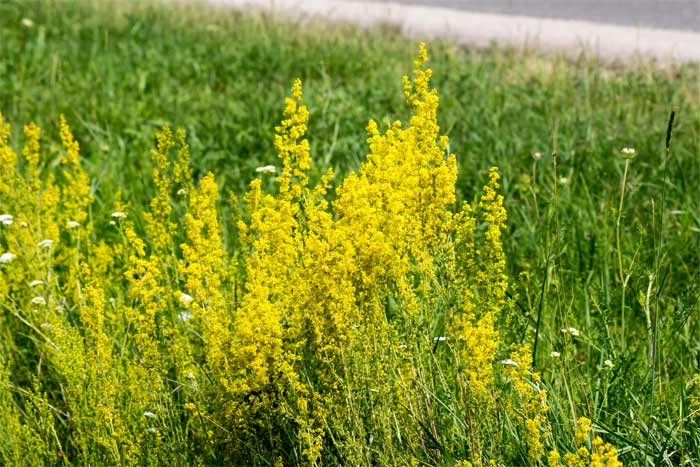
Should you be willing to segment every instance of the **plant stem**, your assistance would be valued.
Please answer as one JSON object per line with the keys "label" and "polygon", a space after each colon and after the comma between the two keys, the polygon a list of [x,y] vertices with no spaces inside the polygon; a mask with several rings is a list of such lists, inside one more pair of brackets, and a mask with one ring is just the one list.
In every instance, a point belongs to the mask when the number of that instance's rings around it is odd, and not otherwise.
{"label": "plant stem", "polygon": [[618,207],[616,226],[616,245],[620,280],[622,284],[621,309],[621,345],[623,349],[626,347],[625,314],[625,306],[626,290],[629,278],[629,276],[625,277],[624,272],[621,245],[621,222],[628,171],[630,160],[626,158],[622,183],[621,187],[619,209]]}

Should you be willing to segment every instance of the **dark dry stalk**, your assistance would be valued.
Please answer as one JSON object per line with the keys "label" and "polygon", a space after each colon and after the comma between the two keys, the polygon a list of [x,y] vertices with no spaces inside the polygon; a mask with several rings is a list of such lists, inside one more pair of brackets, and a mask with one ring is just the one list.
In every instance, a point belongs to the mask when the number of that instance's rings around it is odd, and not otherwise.
{"label": "dark dry stalk", "polygon": [[[672,110],[669,119],[666,133],[665,144],[665,153],[663,173],[662,197],[660,223],[659,230],[659,239],[657,245],[657,250],[655,260],[655,277],[659,276],[661,252],[663,242],[664,224],[663,222],[665,210],[666,190],[666,185],[668,173],[668,164],[670,160],[671,150],[670,144],[672,137],[673,126],[675,118],[675,111]],[[651,358],[650,387],[650,405],[647,437],[651,437],[650,427],[653,420],[654,402],[654,390],[656,375],[656,358],[658,350],[658,321],[659,301],[662,284],[660,284],[655,299],[655,303],[653,327],[653,342]]]}

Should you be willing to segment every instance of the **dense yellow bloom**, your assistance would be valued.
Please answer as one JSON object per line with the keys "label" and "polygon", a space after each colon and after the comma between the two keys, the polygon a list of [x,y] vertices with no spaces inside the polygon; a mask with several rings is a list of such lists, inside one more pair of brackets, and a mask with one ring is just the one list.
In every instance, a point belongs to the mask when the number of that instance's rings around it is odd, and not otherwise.
{"label": "dense yellow bloom", "polygon": [[591,420],[585,417],[580,417],[577,422],[577,427],[575,435],[576,441],[579,446],[576,452],[564,454],[564,461],[568,467],[623,467],[617,456],[617,450],[609,443],[605,443],[600,436],[592,436],[592,424]]}
{"label": "dense yellow bloom", "polygon": [[[531,355],[531,348],[528,344],[519,346],[513,346],[510,359],[503,362],[506,376],[510,382],[516,394],[515,405],[508,404],[507,408],[513,418],[524,425],[525,438],[528,449],[528,456],[531,462],[539,462],[545,455],[545,439],[552,433],[547,418],[549,407],[547,400],[547,391],[540,387],[540,378],[538,373],[531,373],[530,359]],[[549,461],[553,461],[555,455],[550,452]]]}
{"label": "dense yellow bloom", "polygon": [[[0,271],[0,293],[8,294],[24,289],[25,284],[34,280],[43,279],[53,255],[53,250],[39,252],[39,245],[54,244],[58,243],[60,228],[60,219],[63,209],[59,187],[55,184],[52,174],[43,178],[39,167],[40,131],[33,123],[25,127],[25,144],[20,157],[9,147],[10,126],[4,123],[0,114],[0,159],[2,175],[0,182],[0,203],[2,214],[11,216],[12,220],[11,224],[2,226],[1,234],[8,252],[16,256],[13,268]],[[67,173],[79,173],[81,169],[75,169]],[[65,260],[60,258],[53,262],[61,263]]]}
{"label": "dense yellow bloom", "polygon": [[561,464],[560,463],[561,456],[558,451],[554,450],[551,450],[548,455],[548,464],[547,462],[548,467],[557,467]]}
{"label": "dense yellow bloom", "polygon": [[180,272],[185,279],[186,290],[193,300],[193,317],[201,320],[207,362],[212,370],[225,372],[229,367],[230,337],[230,315],[222,289],[226,268],[217,213],[218,190],[213,174],[208,174],[200,182],[200,186],[192,193],[189,210],[185,216],[185,228],[188,242],[181,245],[184,262],[180,268]]}
{"label": "dense yellow bloom", "polygon": [[60,115],[60,137],[64,147],[65,152],[61,160],[63,181],[61,191],[61,197],[62,207],[60,220],[66,220],[60,224],[65,225],[68,221],[72,220],[81,224],[84,224],[88,216],[87,207],[92,203],[93,199],[90,193],[90,183],[86,172],[80,167],[79,160],[79,143],[75,140],[63,115]]}
{"label": "dense yellow bloom", "polygon": [[[117,194],[111,214],[94,214],[110,222],[109,231],[92,234],[90,182],[80,165],[80,147],[63,116],[60,121],[60,165],[54,170],[42,157],[39,127],[25,126],[25,144],[19,155],[9,147],[10,127],[0,118],[0,253],[0,362],[0,462],[15,465],[24,451],[32,464],[129,465],[336,465],[442,465],[452,461],[463,467],[511,465],[504,443],[521,443],[531,465],[620,467],[616,450],[593,433],[590,419],[579,419],[575,452],[561,455],[553,447],[546,387],[531,367],[529,345],[509,346],[496,324],[508,305],[506,263],[501,239],[507,223],[497,168],[491,168],[481,195],[456,207],[457,161],[438,125],[438,92],[432,88],[427,49],[421,43],[412,75],[404,77],[404,92],[411,117],[382,128],[372,119],[367,126],[368,155],[358,170],[337,182],[331,169],[316,180],[307,130],[309,116],[299,79],[294,82],[273,141],[282,166],[273,192],[266,192],[260,179],[251,182],[239,220],[240,250],[228,255],[217,182],[211,172],[195,182],[189,168],[190,150],[183,130],[161,129],[151,154],[154,195],[141,219]],[[507,419],[518,435],[499,429]]]}
{"label": "dense yellow bloom", "polygon": [[585,417],[580,417],[578,420],[578,426],[576,430],[575,436],[578,443],[582,444],[587,442],[589,437],[589,433],[591,432],[592,428],[591,420]]}
{"label": "dense yellow bloom", "polygon": [[[250,426],[249,417],[259,417],[261,411],[270,411],[273,405],[284,411],[286,404],[292,404],[290,416],[300,427],[299,436],[308,462],[317,462],[322,431],[315,427],[309,413],[307,387],[302,383],[296,363],[300,360],[296,353],[307,337],[307,323],[313,314],[304,308],[312,297],[304,295],[315,285],[300,276],[312,270],[302,268],[301,263],[308,254],[304,250],[306,223],[303,210],[314,202],[308,183],[307,171],[310,167],[309,143],[304,137],[308,112],[301,102],[301,83],[297,80],[292,89],[292,97],[286,99],[284,112],[285,118],[276,129],[275,145],[283,164],[283,170],[278,179],[279,195],[262,194],[260,180],[254,180],[245,199],[250,209],[250,225],[240,224],[243,241],[252,250],[246,265],[246,292],[236,316],[233,338],[233,360],[235,371],[227,385],[235,400],[241,398],[249,402],[248,413],[238,410],[231,415],[242,424]],[[291,391],[296,400],[279,400],[278,393]],[[274,428],[260,424],[262,429]]]}
{"label": "dense yellow bloom", "polygon": [[0,116],[0,194],[6,196],[13,190],[13,181],[15,173],[15,168],[17,160],[17,154],[9,147],[9,139],[11,128],[9,124],[5,122],[1,113]]}
{"label": "dense yellow bloom", "polygon": [[[320,431],[313,427],[321,421],[332,426],[345,417],[355,417],[356,429],[364,429],[365,420],[341,395],[339,371],[344,374],[342,383],[354,387],[370,385],[377,394],[413,406],[424,396],[415,382],[415,370],[402,364],[403,371],[395,372],[395,349],[402,353],[407,344],[427,336],[418,324],[432,321],[440,293],[455,293],[462,304],[454,322],[454,335],[467,404],[485,400],[493,379],[494,358],[500,343],[494,320],[502,308],[507,284],[500,235],[506,221],[494,169],[479,206],[479,215],[489,228],[483,236],[476,233],[477,219],[468,204],[455,216],[456,157],[446,153],[447,137],[440,136],[437,121],[438,95],[430,86],[431,70],[424,67],[428,54],[422,45],[412,78],[404,78],[406,98],[414,112],[407,126],[395,121],[383,134],[373,120],[367,125],[369,152],[365,163],[336,187],[336,199],[331,203],[325,200],[333,176],[329,172],[317,186],[311,188],[308,173],[311,163],[308,141],[304,137],[308,115],[298,81],[293,84],[292,96],[285,101],[284,119],[277,129],[275,144],[283,165],[278,194],[264,194],[260,180],[254,180],[246,197],[251,220],[238,226],[251,252],[246,264],[246,292],[234,323],[234,368],[246,369],[226,383],[236,398],[242,398],[257,410],[289,404],[309,462],[319,458]],[[439,282],[438,273],[454,277],[449,291]],[[282,391],[294,393],[296,400],[274,401]],[[367,462],[366,452],[347,452],[360,462]],[[389,440],[393,429],[373,424],[365,429],[386,430]],[[387,420],[386,414],[368,414],[367,420]],[[364,355],[363,362],[348,360],[350,355]],[[484,248],[476,251],[477,235]],[[315,381],[312,389],[304,381]],[[390,410],[390,404],[376,411]]]}
{"label": "dense yellow bloom", "polygon": [[591,420],[585,417],[580,417],[577,421],[577,425],[575,436],[577,447],[576,451],[564,454],[563,459],[563,464],[561,462],[562,457],[557,450],[550,451],[548,458],[548,467],[561,467],[562,465],[569,467],[623,467],[617,456],[617,450],[609,443],[605,443],[600,436],[592,436],[592,424]]}

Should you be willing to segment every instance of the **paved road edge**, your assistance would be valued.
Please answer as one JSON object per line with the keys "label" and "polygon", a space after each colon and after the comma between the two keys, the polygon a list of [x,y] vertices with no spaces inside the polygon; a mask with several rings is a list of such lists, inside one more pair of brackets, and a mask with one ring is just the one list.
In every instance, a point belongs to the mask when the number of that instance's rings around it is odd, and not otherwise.
{"label": "paved road edge", "polygon": [[700,62],[700,33],[611,25],[583,21],[534,18],[530,17],[475,13],[445,8],[374,2],[354,2],[346,0],[206,0],[210,5],[243,8],[253,8],[296,20],[312,19],[351,24],[366,28],[389,24],[397,27],[407,36],[417,38],[443,38],[453,40],[460,44],[483,47],[495,42],[505,45],[519,47],[523,46],[548,52],[559,51],[578,53],[584,50],[606,60],[628,59],[637,57],[654,59],[661,65],[677,63]]}

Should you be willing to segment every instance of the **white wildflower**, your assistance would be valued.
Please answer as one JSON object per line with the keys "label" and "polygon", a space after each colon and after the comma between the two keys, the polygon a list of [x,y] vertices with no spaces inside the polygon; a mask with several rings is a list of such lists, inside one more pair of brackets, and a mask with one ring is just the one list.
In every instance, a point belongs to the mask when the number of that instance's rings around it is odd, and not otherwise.
{"label": "white wildflower", "polygon": [[42,296],[37,296],[31,299],[31,303],[37,305],[46,305],[46,301],[44,297]]}
{"label": "white wildflower", "polygon": [[42,280],[34,280],[29,283],[29,286],[33,288],[37,286],[45,284],[46,283]]}
{"label": "white wildflower", "polygon": [[153,427],[150,427],[145,430],[151,433],[157,433],[157,429]]}
{"label": "white wildflower", "polygon": [[14,260],[16,257],[16,255],[10,252],[6,252],[1,255],[0,256],[0,264],[7,264]]}
{"label": "white wildflower", "polygon": [[13,222],[13,216],[9,214],[0,214],[0,223],[4,225],[11,225]]}
{"label": "white wildflower", "polygon": [[265,165],[267,166],[262,166],[255,169],[257,173],[275,173],[277,168],[273,165]]}
{"label": "white wildflower", "polygon": [[117,219],[122,219],[127,217],[125,213],[121,211],[116,211],[111,214],[112,218]]}
{"label": "white wildflower", "polygon": [[443,342],[448,340],[449,339],[445,336],[434,337],[434,341],[439,342]]}
{"label": "white wildflower", "polygon": [[536,161],[541,159],[543,155],[541,152],[537,151],[536,151],[532,153],[532,158]]}
{"label": "white wildflower", "polygon": [[179,297],[179,301],[184,305],[187,306],[192,303],[194,299],[191,295],[185,293],[181,293]]}
{"label": "white wildflower", "polygon": [[177,191],[177,195],[182,196],[183,196],[187,194],[187,190],[185,188],[181,188]]}
{"label": "white wildflower", "polygon": [[23,18],[21,21],[21,23],[24,27],[28,28],[32,28],[34,24],[34,23],[31,19],[27,18]]}
{"label": "white wildflower", "polygon": [[606,368],[611,369],[612,369],[614,365],[612,361],[608,359],[606,359],[603,363]]}
{"label": "white wildflower", "polygon": [[156,414],[152,412],[148,411],[145,411],[143,414],[144,417],[151,418],[155,418],[156,416]]}
{"label": "white wildflower", "polygon": [[561,354],[559,353],[561,352],[553,351],[550,353],[550,357],[555,358],[560,358]]}
{"label": "white wildflower", "polygon": [[67,222],[67,228],[71,229],[76,228],[80,226],[80,223],[72,220]]}
{"label": "white wildflower", "polygon": [[45,240],[42,240],[36,245],[40,248],[46,249],[50,249],[54,243],[53,240],[47,239],[43,239]]}
{"label": "white wildflower", "polygon": [[188,372],[186,376],[186,378],[190,380],[194,380],[195,378],[194,374],[192,372]]}
{"label": "white wildflower", "polygon": [[20,221],[20,226],[23,227],[28,227],[28,223],[23,221],[21,223]]}
{"label": "white wildflower", "polygon": [[624,149],[623,147],[621,151],[624,159],[631,159],[635,157],[636,155],[636,151],[634,148],[630,147],[625,147]]}
{"label": "white wildflower", "polygon": [[501,361],[501,364],[508,366],[520,367],[519,366],[519,364],[513,360],[511,359],[506,359]]}
{"label": "white wildflower", "polygon": [[564,333],[568,333],[575,337],[578,337],[580,334],[579,330],[573,327],[569,327],[567,328],[563,328],[561,331]]}
{"label": "white wildflower", "polygon": [[178,314],[178,319],[183,322],[186,322],[190,320],[192,315],[192,313],[188,311],[184,311]]}

